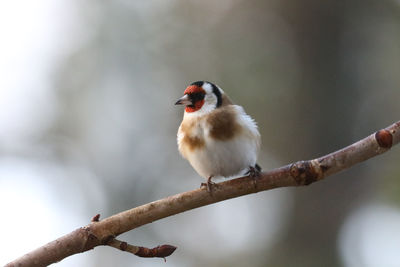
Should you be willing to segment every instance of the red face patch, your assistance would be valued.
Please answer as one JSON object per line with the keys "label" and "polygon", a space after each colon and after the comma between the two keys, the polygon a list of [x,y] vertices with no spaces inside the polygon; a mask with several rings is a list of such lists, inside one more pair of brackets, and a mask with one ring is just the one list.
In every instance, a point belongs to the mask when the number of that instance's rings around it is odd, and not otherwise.
{"label": "red face patch", "polygon": [[194,105],[189,105],[185,107],[185,111],[189,113],[194,112],[198,110],[202,107],[204,103],[204,99],[199,101],[198,101],[193,104]]}
{"label": "red face patch", "polygon": [[[183,93],[189,95],[190,98],[193,103],[192,104],[185,107],[185,111],[190,113],[199,110],[203,105],[205,101],[204,100],[204,96],[206,93],[204,89],[203,88],[196,85],[189,85]],[[199,96],[202,96],[200,99]]]}
{"label": "red face patch", "polygon": [[204,93],[204,94],[206,93],[204,89],[203,88],[196,85],[191,85],[189,86],[185,89],[184,94],[200,93]]}

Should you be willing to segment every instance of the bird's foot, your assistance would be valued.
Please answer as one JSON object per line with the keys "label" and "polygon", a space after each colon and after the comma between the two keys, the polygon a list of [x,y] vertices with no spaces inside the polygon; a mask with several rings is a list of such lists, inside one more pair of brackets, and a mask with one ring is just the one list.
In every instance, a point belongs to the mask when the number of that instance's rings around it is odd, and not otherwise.
{"label": "bird's foot", "polygon": [[259,177],[261,172],[259,167],[258,166],[256,167],[250,166],[248,171],[244,174],[247,175],[248,175],[253,178],[257,178]]}
{"label": "bird's foot", "polygon": [[206,187],[207,191],[207,192],[212,193],[213,189],[213,187],[217,186],[215,185],[217,184],[211,181],[211,180],[213,177],[214,176],[210,176],[207,180],[207,182],[205,183],[201,183],[200,189],[202,187]]}
{"label": "bird's foot", "polygon": [[261,172],[261,169],[257,163],[255,167],[251,166],[249,166],[249,170],[244,174],[247,175],[248,175],[253,178],[255,189],[257,186],[257,182],[260,176]]}

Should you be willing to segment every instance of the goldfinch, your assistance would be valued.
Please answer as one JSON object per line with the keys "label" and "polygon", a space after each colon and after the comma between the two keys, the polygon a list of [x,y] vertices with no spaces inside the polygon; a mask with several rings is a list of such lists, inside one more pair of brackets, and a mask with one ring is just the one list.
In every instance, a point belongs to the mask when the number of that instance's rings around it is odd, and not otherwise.
{"label": "goldfinch", "polygon": [[198,81],[189,85],[184,92],[183,97],[179,98],[175,105],[185,105],[185,112],[177,134],[177,141],[179,150],[182,156],[189,161],[189,162],[199,175],[207,179],[207,190],[211,192],[212,180],[213,177],[228,177],[243,174],[250,174],[254,177],[258,176],[261,169],[256,163],[260,145],[260,134],[254,120],[247,114],[241,106],[233,104],[223,90],[211,82],[203,81]]}

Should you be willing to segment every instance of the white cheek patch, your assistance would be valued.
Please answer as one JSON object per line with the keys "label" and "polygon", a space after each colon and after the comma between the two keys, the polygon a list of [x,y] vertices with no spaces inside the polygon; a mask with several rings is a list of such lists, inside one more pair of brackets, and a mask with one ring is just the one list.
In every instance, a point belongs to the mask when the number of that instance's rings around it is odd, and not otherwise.
{"label": "white cheek patch", "polygon": [[212,92],[212,87],[210,83],[206,82],[205,82],[202,87],[206,92],[207,94],[211,94]]}
{"label": "white cheek patch", "polygon": [[204,106],[211,107],[209,108],[214,109],[217,103],[217,98],[212,92],[211,94],[207,93],[204,100],[205,100],[205,102]]}
{"label": "white cheek patch", "polygon": [[213,92],[213,89],[211,84],[207,82],[205,82],[202,87],[206,92],[205,98],[205,102],[203,106],[203,108],[209,112],[210,111],[214,110],[218,100],[217,99],[217,98]]}

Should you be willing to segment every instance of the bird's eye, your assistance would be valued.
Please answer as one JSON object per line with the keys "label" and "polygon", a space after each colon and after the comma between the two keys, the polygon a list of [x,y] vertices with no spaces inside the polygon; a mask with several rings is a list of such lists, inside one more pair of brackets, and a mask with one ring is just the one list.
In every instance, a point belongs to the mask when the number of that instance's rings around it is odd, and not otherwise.
{"label": "bird's eye", "polygon": [[190,100],[191,98],[192,103],[195,103],[204,99],[205,95],[205,93],[201,92],[195,92],[197,93],[193,93],[189,94]]}

